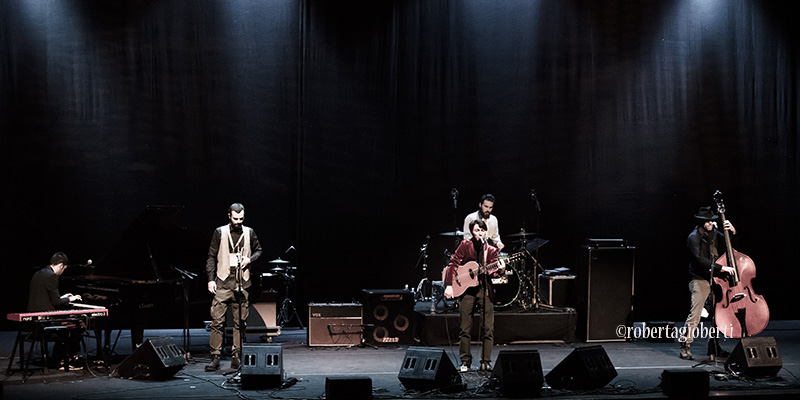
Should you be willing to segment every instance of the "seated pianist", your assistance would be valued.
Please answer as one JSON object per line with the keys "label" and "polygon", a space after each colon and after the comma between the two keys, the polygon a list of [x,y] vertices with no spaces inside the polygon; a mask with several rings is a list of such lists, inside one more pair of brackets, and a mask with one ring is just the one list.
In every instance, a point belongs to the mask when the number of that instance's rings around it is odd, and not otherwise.
{"label": "seated pianist", "polygon": [[[59,295],[59,277],[67,269],[69,262],[67,255],[62,252],[57,252],[51,257],[50,265],[44,267],[35,273],[31,279],[27,309],[28,312],[45,312],[68,308],[70,302],[82,300],[80,295],[69,294]],[[59,332],[58,339],[54,346],[53,355],[50,361],[57,364],[49,366],[67,370],[80,368],[77,355],[80,348],[82,328],[74,324],[65,326],[64,333]]]}

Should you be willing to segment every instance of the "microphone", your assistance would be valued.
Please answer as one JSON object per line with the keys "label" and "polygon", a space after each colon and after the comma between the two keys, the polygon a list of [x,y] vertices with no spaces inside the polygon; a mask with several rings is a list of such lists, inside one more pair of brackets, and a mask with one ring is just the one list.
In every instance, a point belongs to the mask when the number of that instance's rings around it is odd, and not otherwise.
{"label": "microphone", "polygon": [[288,248],[287,249],[284,254],[285,254],[285,255],[290,253],[291,252],[295,251],[295,249],[293,245]]}
{"label": "microphone", "polygon": [[457,205],[458,191],[456,188],[452,188],[451,191],[451,195],[453,199],[454,203],[454,208],[457,208]]}
{"label": "microphone", "polygon": [[535,203],[536,208],[540,213],[541,211],[541,209],[539,201],[534,189],[531,189],[531,198]]}
{"label": "microphone", "polygon": [[80,264],[82,263],[74,264],[69,264],[69,266],[80,267],[87,267],[92,265],[93,261],[90,259],[89,259],[85,262],[87,263]]}

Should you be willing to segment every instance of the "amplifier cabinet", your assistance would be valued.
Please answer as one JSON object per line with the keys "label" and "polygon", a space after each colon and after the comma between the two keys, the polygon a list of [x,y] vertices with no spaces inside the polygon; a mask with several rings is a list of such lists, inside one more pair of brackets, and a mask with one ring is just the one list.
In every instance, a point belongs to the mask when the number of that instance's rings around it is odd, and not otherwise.
{"label": "amplifier cabinet", "polygon": [[360,345],[363,335],[363,328],[362,305],[354,303],[319,304],[309,303],[308,343],[309,346],[345,346]]}
{"label": "amplifier cabinet", "polygon": [[588,342],[595,341],[624,341],[625,339],[619,336],[616,328],[621,325],[631,326],[631,315],[633,307],[634,261],[635,248],[631,246],[597,247],[588,246],[582,249],[577,263],[576,286],[577,309],[579,317],[577,327],[579,338]]}
{"label": "amplifier cabinet", "polygon": [[554,276],[539,274],[539,291],[541,301],[548,305],[559,307],[574,307],[573,292],[574,290],[575,276],[571,275],[556,275]]}

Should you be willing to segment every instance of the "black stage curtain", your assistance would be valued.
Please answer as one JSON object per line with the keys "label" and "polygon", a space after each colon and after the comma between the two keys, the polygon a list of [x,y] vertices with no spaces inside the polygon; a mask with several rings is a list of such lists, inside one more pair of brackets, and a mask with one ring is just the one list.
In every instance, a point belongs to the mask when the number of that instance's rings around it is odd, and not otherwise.
{"label": "black stage curtain", "polygon": [[[182,204],[184,224],[206,245],[213,228],[226,222],[226,206],[237,200],[247,207],[247,224],[255,228],[267,250],[258,268],[265,269],[291,245],[297,247],[296,305],[357,299],[360,289],[414,286],[423,276],[419,248],[430,239],[427,277],[438,281],[445,249],[454,250],[454,240],[437,234],[458,228],[484,192],[497,195],[495,212],[510,249],[514,246],[509,235],[523,228],[551,241],[538,254],[545,268],[572,267],[587,237],[624,238],[637,247],[635,320],[682,319],[688,306],[685,242],[698,207],[711,204],[715,189],[725,193],[729,217],[739,230],[739,250],[753,257],[774,318],[791,318],[788,294],[800,274],[791,266],[800,254],[793,229],[798,219],[798,35],[790,23],[788,8],[776,2],[606,1],[214,1],[80,0],[67,2],[4,1],[0,6],[0,107],[5,215],[2,239],[18,301],[5,307],[24,308],[28,276],[56,250],[65,250],[73,259],[98,258],[147,204]],[[182,267],[202,274],[205,254],[197,254],[197,263]],[[208,301],[211,296],[199,289],[196,299]],[[530,192],[535,192],[542,211],[536,208]]]}

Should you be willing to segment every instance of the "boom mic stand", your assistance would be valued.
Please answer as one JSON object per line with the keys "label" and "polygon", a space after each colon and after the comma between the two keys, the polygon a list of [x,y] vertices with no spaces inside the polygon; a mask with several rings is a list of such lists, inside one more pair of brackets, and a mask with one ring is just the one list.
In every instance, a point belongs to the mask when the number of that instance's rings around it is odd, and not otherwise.
{"label": "boom mic stand", "polygon": [[189,286],[187,285],[187,281],[192,280],[197,277],[197,274],[172,266],[172,269],[178,272],[181,276],[180,284],[183,290],[183,295],[182,299],[183,303],[183,328],[182,337],[183,341],[184,357],[187,361],[191,361],[192,357],[190,351],[190,345],[191,341],[190,337],[189,318],[190,313],[189,292]]}

